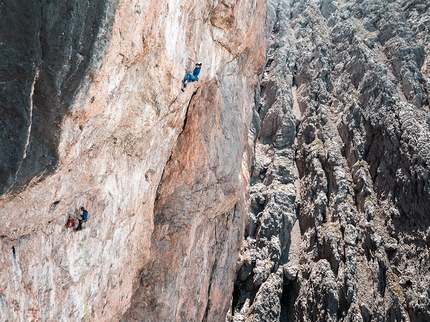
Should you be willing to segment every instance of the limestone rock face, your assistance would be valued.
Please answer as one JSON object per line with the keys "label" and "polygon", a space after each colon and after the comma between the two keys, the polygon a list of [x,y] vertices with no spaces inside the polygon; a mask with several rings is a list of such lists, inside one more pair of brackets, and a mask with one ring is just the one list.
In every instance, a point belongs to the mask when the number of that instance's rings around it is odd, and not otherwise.
{"label": "limestone rock face", "polygon": [[[0,55],[1,100],[0,155],[0,236],[0,321],[153,321],[170,321],[223,320],[230,305],[237,256],[243,232],[249,177],[250,151],[248,141],[257,76],[262,71],[266,46],[264,23],[266,15],[265,3],[254,1],[108,1],[41,1],[1,2]],[[189,56],[204,62],[199,83],[190,83],[184,93],[180,91],[186,67],[192,66]],[[89,217],[84,230],[77,232],[65,228],[68,215],[75,216],[82,205],[88,209]]]}
{"label": "limestone rock face", "polygon": [[[251,205],[236,283],[236,300],[229,321],[430,321],[429,280],[430,184],[430,108],[429,39],[430,4],[424,1],[281,1],[269,1],[267,22],[270,38],[265,71],[262,76],[254,117],[255,156],[251,179]],[[273,276],[283,276],[283,283],[274,283]]]}

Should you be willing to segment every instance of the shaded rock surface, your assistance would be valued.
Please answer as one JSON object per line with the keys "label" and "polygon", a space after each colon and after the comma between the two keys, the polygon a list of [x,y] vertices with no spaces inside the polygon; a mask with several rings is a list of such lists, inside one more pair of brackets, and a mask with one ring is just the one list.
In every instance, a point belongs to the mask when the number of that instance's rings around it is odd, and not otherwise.
{"label": "shaded rock surface", "polygon": [[99,0],[90,2],[77,0],[60,6],[47,1],[17,3],[12,1],[3,2],[0,9],[1,21],[0,37],[1,41],[1,101],[0,108],[1,118],[0,137],[2,141],[0,148],[0,195],[10,191],[18,191],[27,185],[36,176],[40,181],[48,174],[57,171],[59,159],[58,152],[63,118],[68,112],[80,87],[87,85],[89,72],[97,72],[108,47],[112,29],[113,19],[116,7],[107,1]]}
{"label": "shaded rock surface", "polygon": [[[236,280],[237,298],[228,321],[430,321],[429,280],[430,170],[429,49],[429,3],[422,1],[324,1],[269,1],[268,12],[269,43],[265,71],[261,78],[254,117],[255,157],[251,179],[251,207]],[[274,282],[273,276],[283,276],[283,283]]]}

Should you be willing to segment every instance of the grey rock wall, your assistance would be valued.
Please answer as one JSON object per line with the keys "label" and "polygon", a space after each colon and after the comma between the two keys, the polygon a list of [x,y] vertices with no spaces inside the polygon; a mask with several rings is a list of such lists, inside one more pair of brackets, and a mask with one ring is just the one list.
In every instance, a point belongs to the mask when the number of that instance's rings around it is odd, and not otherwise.
{"label": "grey rock wall", "polygon": [[270,43],[265,71],[261,79],[254,120],[255,158],[251,181],[251,205],[246,235],[241,254],[242,265],[237,274],[237,300],[231,321],[425,321],[430,320],[429,288],[429,252],[430,158],[429,53],[429,3],[420,1],[270,1],[268,13]]}
{"label": "grey rock wall", "polygon": [[0,127],[0,195],[12,190],[19,190],[37,176],[40,181],[47,175],[57,170],[59,161],[58,151],[61,133],[61,125],[64,115],[69,113],[79,87],[89,87],[91,79],[88,75],[97,73],[103,61],[103,57],[109,45],[111,30],[116,7],[114,2],[102,0],[88,2],[77,0],[64,4],[50,1],[3,1],[0,7],[1,26],[0,31],[0,96],[1,100],[0,109],[1,120]]}

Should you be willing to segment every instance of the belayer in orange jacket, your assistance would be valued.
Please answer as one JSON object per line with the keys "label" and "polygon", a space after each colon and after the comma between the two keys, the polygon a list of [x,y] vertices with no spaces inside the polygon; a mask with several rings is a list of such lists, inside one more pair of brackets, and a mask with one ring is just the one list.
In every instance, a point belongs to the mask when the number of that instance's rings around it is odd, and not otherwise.
{"label": "belayer in orange jacket", "polygon": [[73,219],[69,216],[66,226],[66,228],[70,228],[74,226],[75,224],[75,220]]}

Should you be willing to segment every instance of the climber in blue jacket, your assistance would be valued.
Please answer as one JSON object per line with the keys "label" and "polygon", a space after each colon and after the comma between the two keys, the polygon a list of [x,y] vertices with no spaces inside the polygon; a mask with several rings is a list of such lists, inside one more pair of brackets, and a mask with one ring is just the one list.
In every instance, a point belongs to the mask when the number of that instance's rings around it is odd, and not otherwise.
{"label": "climber in blue jacket", "polygon": [[[198,63],[195,63],[195,67],[192,73],[186,69],[187,73],[183,81],[182,80],[183,85],[182,92],[184,92],[188,82],[195,82],[199,81],[198,75],[200,74],[202,64],[201,62],[197,62]],[[191,57],[188,57],[194,62],[195,62]]]}
{"label": "climber in blue jacket", "polygon": [[78,231],[82,229],[82,224],[87,221],[88,215],[88,211],[83,207],[81,207],[82,215],[80,216],[78,225],[76,229],[76,231]]}

